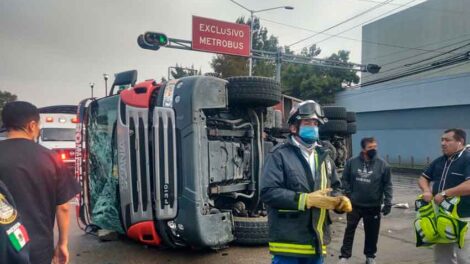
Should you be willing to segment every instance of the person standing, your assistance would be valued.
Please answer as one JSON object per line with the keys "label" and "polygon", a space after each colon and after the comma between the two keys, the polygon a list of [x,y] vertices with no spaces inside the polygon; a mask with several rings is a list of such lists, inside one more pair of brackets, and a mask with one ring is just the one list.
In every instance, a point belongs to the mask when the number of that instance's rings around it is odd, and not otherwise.
{"label": "person standing", "polygon": [[[30,260],[32,264],[50,264],[52,260],[56,263],[69,263],[68,245],[69,213],[68,201],[80,191],[78,184],[59,159],[55,153],[36,143],[40,133],[38,108],[27,102],[17,101],[8,103],[4,107],[2,113],[3,126],[7,129],[8,139],[0,142],[0,179],[6,185],[14,199],[19,213],[22,217],[22,221],[29,234],[30,246]],[[54,248],[53,230],[56,217],[59,234],[57,246]]]}
{"label": "person standing", "polygon": [[[434,200],[435,204],[440,205],[447,197],[460,197],[460,202],[458,206],[458,211],[460,220],[470,222],[470,151],[466,150],[465,146],[466,142],[466,134],[464,130],[456,128],[451,129],[445,130],[441,138],[441,147],[443,155],[431,162],[430,164],[420,177],[418,182],[419,186],[422,191],[423,199],[427,202]],[[470,233],[467,232],[463,248],[459,248],[457,243],[443,244],[434,244],[434,253],[435,263],[439,264],[444,263],[466,264],[470,263]],[[432,188],[429,184],[433,182]]]}
{"label": "person standing", "polygon": [[[389,214],[391,210],[392,200],[392,191],[391,170],[387,162],[377,156],[377,141],[372,137],[366,137],[361,140],[361,146],[362,150],[358,156],[349,160],[344,169],[342,177],[342,182],[345,194],[350,198],[353,207],[352,212],[347,214],[347,224],[343,240],[343,244],[341,248],[340,259],[339,263],[343,264],[347,263],[352,254],[352,248],[356,229],[360,220],[363,219],[365,238],[365,243],[363,252],[366,257],[366,264],[374,264],[377,250],[377,244],[380,230],[381,212],[385,215]],[[381,210],[382,202],[384,205]]]}
{"label": "person standing", "polygon": [[319,145],[318,125],[323,124],[326,120],[320,105],[311,100],[301,103],[293,108],[290,113],[288,123],[291,134],[285,143],[279,144],[272,149],[266,159],[261,179],[261,199],[268,207],[269,241],[269,251],[273,255],[272,264],[314,264],[323,263],[323,254],[326,254],[326,246],[330,240],[329,228],[330,220],[328,214],[328,209],[335,209],[339,211],[347,211],[350,206],[349,199],[343,196],[330,197],[329,192],[333,196],[341,195],[339,191],[341,184],[337,176],[335,166],[326,149]]}

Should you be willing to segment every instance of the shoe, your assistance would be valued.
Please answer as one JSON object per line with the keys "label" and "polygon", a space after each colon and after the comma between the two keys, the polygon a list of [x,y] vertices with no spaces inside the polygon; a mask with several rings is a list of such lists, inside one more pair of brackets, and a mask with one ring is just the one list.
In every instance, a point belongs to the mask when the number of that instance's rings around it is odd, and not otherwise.
{"label": "shoe", "polygon": [[348,264],[349,263],[347,258],[340,258],[338,264]]}
{"label": "shoe", "polygon": [[373,258],[367,257],[366,260],[366,262],[364,263],[369,264],[376,264],[375,258]]}

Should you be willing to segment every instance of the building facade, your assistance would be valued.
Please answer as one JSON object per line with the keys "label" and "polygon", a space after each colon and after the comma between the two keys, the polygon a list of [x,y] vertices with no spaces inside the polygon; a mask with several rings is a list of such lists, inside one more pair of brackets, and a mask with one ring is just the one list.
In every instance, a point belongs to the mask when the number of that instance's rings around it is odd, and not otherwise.
{"label": "building facade", "polygon": [[405,167],[422,167],[440,155],[440,137],[445,129],[456,127],[465,129],[470,135],[470,120],[467,116],[470,112],[470,17],[465,15],[465,10],[470,10],[470,1],[462,0],[443,1],[437,0],[431,0],[367,25],[363,27],[363,36],[362,63],[375,63],[382,66],[381,73],[373,75],[363,75],[361,81],[363,86],[338,93],[336,100],[336,105],[346,106],[348,110],[356,111],[358,131],[353,138],[353,148],[356,155],[360,149],[360,138],[367,136],[375,136],[379,141],[379,151],[390,163]]}

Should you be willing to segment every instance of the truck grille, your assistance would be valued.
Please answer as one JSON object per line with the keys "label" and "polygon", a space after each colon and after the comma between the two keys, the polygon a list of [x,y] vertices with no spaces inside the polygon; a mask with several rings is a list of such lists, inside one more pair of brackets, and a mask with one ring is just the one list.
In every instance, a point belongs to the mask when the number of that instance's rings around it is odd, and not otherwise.
{"label": "truck grille", "polygon": [[169,108],[155,107],[153,114],[153,126],[154,152],[154,167],[156,198],[156,219],[170,219],[176,217],[177,209],[177,201],[176,197],[177,193],[177,180],[176,157],[176,146],[175,123],[175,118],[173,110]]}

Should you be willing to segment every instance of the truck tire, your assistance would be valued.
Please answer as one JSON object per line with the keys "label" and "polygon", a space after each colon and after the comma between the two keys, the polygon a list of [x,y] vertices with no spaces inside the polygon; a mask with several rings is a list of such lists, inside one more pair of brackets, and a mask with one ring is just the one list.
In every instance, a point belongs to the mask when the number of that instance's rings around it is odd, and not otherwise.
{"label": "truck tire", "polygon": [[351,123],[356,121],[356,113],[354,112],[347,112],[346,115],[346,119],[348,123]]}
{"label": "truck tire", "polygon": [[229,104],[234,105],[249,105],[263,107],[268,107],[273,106],[281,102],[281,89],[280,84],[271,78],[261,77],[240,76],[238,77],[233,77],[227,78],[228,84],[227,84]]}
{"label": "truck tire", "polygon": [[269,233],[268,226],[267,217],[234,217],[234,229],[235,243],[241,245],[247,245],[251,246],[260,245],[264,245],[268,244],[269,240]]}
{"label": "truck tire", "polygon": [[355,122],[351,123],[347,123],[347,134],[355,134],[357,131],[357,126]]}
{"label": "truck tire", "polygon": [[323,109],[325,115],[328,119],[341,120],[346,120],[347,114],[346,110],[344,107],[330,106],[324,106]]}
{"label": "truck tire", "polygon": [[347,132],[347,124],[346,120],[333,120],[329,119],[327,123],[324,124],[319,127],[319,131],[320,135],[343,134]]}

